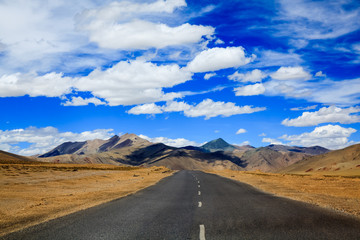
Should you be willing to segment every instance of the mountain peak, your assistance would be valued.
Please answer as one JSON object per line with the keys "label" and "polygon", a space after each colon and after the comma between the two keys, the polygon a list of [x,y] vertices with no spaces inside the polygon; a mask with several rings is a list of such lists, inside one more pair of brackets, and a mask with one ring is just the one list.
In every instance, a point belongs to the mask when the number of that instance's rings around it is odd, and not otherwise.
{"label": "mountain peak", "polygon": [[213,140],[203,145],[202,148],[206,150],[211,152],[220,151],[232,151],[236,148],[235,147],[226,142],[224,139],[220,138]]}

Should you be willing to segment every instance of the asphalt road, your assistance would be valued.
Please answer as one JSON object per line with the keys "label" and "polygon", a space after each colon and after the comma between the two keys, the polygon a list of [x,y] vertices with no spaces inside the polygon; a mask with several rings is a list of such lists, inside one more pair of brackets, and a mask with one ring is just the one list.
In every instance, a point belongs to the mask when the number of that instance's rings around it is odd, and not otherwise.
{"label": "asphalt road", "polygon": [[360,221],[348,216],[307,204],[278,197],[264,193],[250,186],[214,175],[196,171],[180,171],[172,176],[162,180],[157,185],[150,187],[130,196],[79,212],[5,236],[4,239],[34,239],[45,240],[74,239],[78,240],[107,239],[167,239],[171,240],[178,239],[285,239],[339,239],[343,240],[352,239],[360,239]]}

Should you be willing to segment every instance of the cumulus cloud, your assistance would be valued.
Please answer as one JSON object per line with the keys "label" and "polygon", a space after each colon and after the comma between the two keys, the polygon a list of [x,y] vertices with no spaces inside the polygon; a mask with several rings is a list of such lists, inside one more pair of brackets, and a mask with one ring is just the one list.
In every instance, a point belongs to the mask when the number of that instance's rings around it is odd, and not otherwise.
{"label": "cumulus cloud", "polygon": [[262,141],[263,142],[272,144],[277,145],[284,145],[284,143],[283,143],[279,140],[271,138],[263,138]]}
{"label": "cumulus cloud", "polygon": [[162,108],[164,112],[180,112],[189,110],[191,107],[192,106],[184,102],[180,102],[172,101],[171,102],[167,102],[166,106],[163,106]]}
{"label": "cumulus cloud", "polygon": [[263,111],[267,109],[263,107],[256,107],[248,106],[248,105],[240,107],[235,105],[235,103],[229,102],[226,103],[221,101],[217,102],[212,101],[214,100],[208,99],[206,99],[201,102],[195,106],[193,106],[188,110],[184,111],[185,116],[192,117],[196,117],[205,116],[206,121],[207,120],[213,117],[221,116],[224,117],[228,117],[233,115],[244,114],[248,114],[260,111]]}
{"label": "cumulus cloud", "polygon": [[244,82],[261,82],[261,80],[268,76],[262,72],[262,71],[258,69],[255,69],[250,72],[248,72],[244,74],[237,71],[233,74],[229,76],[228,75],[228,79],[235,81]]}
{"label": "cumulus cloud", "polygon": [[255,55],[248,57],[246,56],[245,51],[243,47],[232,47],[220,48],[216,47],[214,48],[208,49],[201,52],[187,65],[187,69],[192,72],[205,72],[216,71],[222,69],[237,67],[248,64],[255,59]]}
{"label": "cumulus cloud", "polygon": [[311,74],[310,74],[303,69],[303,67],[280,67],[276,72],[270,75],[273,79],[280,80],[308,80],[311,78]]}
{"label": "cumulus cloud", "polygon": [[167,65],[159,65],[141,60],[135,60],[133,61],[123,61],[118,63],[112,67],[105,70],[97,69],[92,72],[87,76],[79,79],[76,83],[77,90],[81,91],[90,92],[95,96],[106,100],[110,106],[123,105],[130,105],[148,103],[160,101],[168,101],[182,96],[178,93],[164,93],[161,88],[170,87],[191,80],[192,74],[182,69],[177,64]]}
{"label": "cumulus cloud", "polygon": [[298,127],[311,126],[317,125],[323,123],[338,123],[347,124],[360,122],[360,115],[353,115],[360,112],[360,107],[341,108],[334,106],[329,107],[325,107],[321,108],[317,111],[313,112],[303,112],[302,115],[297,118],[293,119],[286,119],[282,121],[282,124],[288,126],[294,126]]}
{"label": "cumulus cloud", "polygon": [[0,97],[6,97],[21,96],[28,95],[32,97],[42,96],[53,97],[58,97],[71,92],[74,80],[68,77],[63,77],[63,73],[50,73],[40,76],[36,74],[27,74],[16,73],[16,74],[6,75],[0,76]]}
{"label": "cumulus cloud", "polygon": [[72,99],[67,101],[61,105],[66,106],[84,106],[89,104],[90,103],[94,104],[95,106],[100,105],[106,105],[106,103],[97,98],[87,98],[85,99],[81,97],[72,97]]}
{"label": "cumulus cloud", "polygon": [[209,118],[220,116],[224,117],[228,117],[233,115],[244,114],[248,114],[260,111],[267,110],[263,107],[242,106],[240,107],[235,105],[235,103],[229,102],[225,103],[220,101],[216,102],[210,99],[206,99],[196,105],[190,105],[184,102],[178,102],[172,101],[167,103],[166,105],[160,106],[153,104],[147,104],[141,105],[134,107],[127,112],[130,114],[154,114],[166,112],[183,112],[185,116],[190,117],[197,117],[204,116],[206,120],[211,119]]}
{"label": "cumulus cloud", "polygon": [[216,76],[216,73],[207,73],[204,75],[204,79],[207,80],[208,80],[213,77]]}
{"label": "cumulus cloud", "polygon": [[[90,41],[97,43],[101,47],[115,49],[134,49],[163,48],[168,46],[195,43],[201,41],[203,36],[211,35],[215,32],[213,27],[196,25],[191,25],[187,23],[179,26],[171,27],[163,23],[159,22],[159,14],[169,14],[173,13],[175,9],[186,6],[185,0],[177,0],[167,1],[159,0],[151,3],[138,3],[129,1],[117,2],[113,2],[106,6],[84,11],[78,18],[78,27],[84,31],[88,32]],[[150,20],[157,18],[154,22]]]}
{"label": "cumulus cloud", "polygon": [[165,137],[159,137],[151,138],[147,136],[143,135],[139,135],[139,137],[143,138],[151,142],[156,143],[162,143],[166,145],[176,147],[195,146],[200,146],[200,144],[193,141],[188,140],[183,138],[177,138],[173,139]]}
{"label": "cumulus cloud", "polygon": [[149,103],[151,104],[145,104],[136,106],[132,108],[127,112],[130,114],[136,115],[145,114],[159,114],[163,112],[162,108],[153,103]]}
{"label": "cumulus cloud", "polygon": [[352,128],[344,128],[338,125],[332,125],[330,124],[325,126],[317,127],[311,132],[306,132],[299,135],[284,135],[279,138],[289,141],[290,146],[291,145],[303,146],[308,147],[318,145],[330,149],[338,149],[346,147],[354,143],[348,139],[350,135],[358,131]]}
{"label": "cumulus cloud", "polygon": [[245,130],[247,129],[240,128],[236,133],[236,134],[240,134],[248,132]]}
{"label": "cumulus cloud", "polygon": [[326,77],[326,73],[325,75],[322,71],[317,71],[319,72],[316,72],[315,76],[318,77]]}
{"label": "cumulus cloud", "polygon": [[266,90],[263,84],[259,83],[256,83],[258,84],[244,86],[242,87],[234,88],[235,94],[237,96],[250,96],[263,94],[265,91]]}
{"label": "cumulus cloud", "polygon": [[[0,146],[6,146],[5,150],[22,155],[31,155],[40,154],[44,153],[61,144],[68,141],[83,141],[95,139],[107,139],[114,135],[113,129],[98,129],[91,131],[85,131],[80,133],[68,132],[59,132],[57,128],[51,127],[50,126],[43,128],[29,127],[24,129],[20,129],[6,130],[4,131],[0,130]],[[17,145],[21,143],[27,143],[31,145],[25,148],[21,148]]]}

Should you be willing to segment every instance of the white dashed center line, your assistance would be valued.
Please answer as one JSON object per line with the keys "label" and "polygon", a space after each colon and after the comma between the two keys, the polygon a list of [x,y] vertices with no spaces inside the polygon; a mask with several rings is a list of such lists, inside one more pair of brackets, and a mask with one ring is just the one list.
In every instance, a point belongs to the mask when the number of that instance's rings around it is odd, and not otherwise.
{"label": "white dashed center line", "polygon": [[197,186],[200,188],[200,185]]}
{"label": "white dashed center line", "polygon": [[205,240],[205,228],[203,224],[202,224],[198,227],[200,227],[199,239],[201,240]]}
{"label": "white dashed center line", "polygon": [[198,195],[200,196],[201,195],[201,191],[198,191]]}
{"label": "white dashed center line", "polygon": [[202,202],[198,202],[198,207],[202,207]]}

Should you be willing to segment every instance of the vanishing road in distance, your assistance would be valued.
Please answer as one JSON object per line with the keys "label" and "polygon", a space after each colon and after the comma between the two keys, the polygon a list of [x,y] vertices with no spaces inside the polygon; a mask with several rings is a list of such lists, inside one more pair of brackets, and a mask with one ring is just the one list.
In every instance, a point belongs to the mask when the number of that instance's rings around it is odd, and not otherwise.
{"label": "vanishing road in distance", "polygon": [[209,240],[214,239],[293,239],[317,239],[339,239],[343,240],[354,239],[360,239],[360,221],[352,217],[304,203],[274,196],[260,191],[248,185],[214,175],[196,171],[180,171],[171,176],[164,179],[155,185],[129,196],[79,212],[5,236],[3,239],[70,240],[129,239],[133,240],[150,239],[158,240],[163,239],[173,240],[178,239],[205,239]]}

